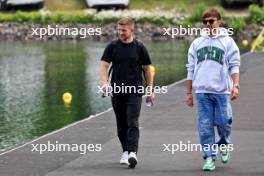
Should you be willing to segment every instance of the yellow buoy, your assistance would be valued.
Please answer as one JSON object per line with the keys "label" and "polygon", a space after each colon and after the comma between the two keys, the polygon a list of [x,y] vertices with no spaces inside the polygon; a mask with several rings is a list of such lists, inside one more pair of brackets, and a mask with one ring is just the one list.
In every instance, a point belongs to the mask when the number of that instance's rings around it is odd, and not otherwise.
{"label": "yellow buoy", "polygon": [[150,66],[150,71],[153,76],[154,76],[156,71],[155,72],[155,67],[154,66]]}
{"label": "yellow buoy", "polygon": [[67,104],[71,103],[72,99],[72,97],[71,93],[67,92],[65,92],[62,97],[62,98],[65,104],[66,103]]}
{"label": "yellow buoy", "polygon": [[245,38],[242,42],[243,46],[248,46],[248,42]]}

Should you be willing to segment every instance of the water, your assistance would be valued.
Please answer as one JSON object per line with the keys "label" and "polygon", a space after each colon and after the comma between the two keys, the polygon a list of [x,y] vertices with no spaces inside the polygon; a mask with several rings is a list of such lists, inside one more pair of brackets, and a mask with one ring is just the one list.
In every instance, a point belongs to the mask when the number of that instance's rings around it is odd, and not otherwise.
{"label": "water", "polygon": [[[83,41],[50,41],[46,42],[40,41],[21,42],[15,41],[0,41],[0,150],[4,151],[55,130],[61,128],[66,125],[103,111],[111,106],[109,98],[102,99],[101,94],[97,94],[98,89],[97,86],[100,85],[99,76],[99,70],[100,58],[106,43]],[[168,42],[146,43],[152,58],[153,64],[156,68],[156,73],[155,84],[160,86],[170,84],[185,77],[186,73],[185,65],[187,62],[187,53],[189,44],[180,40],[179,42]],[[71,105],[64,105],[62,98],[63,92],[69,92],[74,96]]]}

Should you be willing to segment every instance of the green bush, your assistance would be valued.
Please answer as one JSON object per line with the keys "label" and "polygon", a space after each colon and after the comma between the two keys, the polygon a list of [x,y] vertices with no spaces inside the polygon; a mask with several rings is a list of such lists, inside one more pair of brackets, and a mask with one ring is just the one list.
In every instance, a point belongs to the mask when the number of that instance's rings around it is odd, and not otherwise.
{"label": "green bush", "polygon": [[[192,25],[198,22],[201,22],[202,20],[202,16],[204,12],[208,9],[208,6],[204,3],[199,3],[191,16],[184,19],[183,22],[183,26],[187,27],[188,25]],[[225,12],[225,11],[222,7],[218,6],[216,7],[215,7],[220,13],[222,17],[224,16]]]}
{"label": "green bush", "polygon": [[[10,21],[20,23],[26,22],[31,23],[68,23],[72,24],[83,23],[91,23],[104,24],[116,22],[118,19],[118,17],[110,17],[102,19],[96,16],[96,14],[85,15],[83,11],[63,11],[48,13],[45,15],[41,14],[41,12],[24,12],[18,11],[14,14],[10,13],[0,13],[0,22],[6,22]],[[236,18],[234,17],[224,17],[224,9],[220,7],[216,7],[220,12],[227,24],[226,25],[233,28],[237,31],[243,29],[246,22],[256,25],[264,21],[264,12],[259,6],[255,5],[251,5],[248,10],[249,12],[249,16],[245,18],[241,17]],[[192,25],[198,22],[201,22],[203,12],[208,8],[205,3],[199,3],[196,7],[191,16],[184,18],[182,22],[183,26],[187,27]],[[146,23],[150,23],[158,25],[171,24],[175,24],[174,18],[158,17],[143,17],[138,19],[137,22],[142,24]],[[186,9],[183,6],[182,9]],[[178,25],[179,21],[176,22]]]}
{"label": "green bush", "polygon": [[228,26],[234,29],[234,31],[238,31],[243,29],[244,28],[246,23],[245,22],[245,18],[243,17],[232,17],[234,18],[229,18],[228,21]]}
{"label": "green bush", "polygon": [[33,23],[37,23],[42,22],[43,18],[41,14],[37,13],[39,14],[33,15],[31,16],[29,21]]}
{"label": "green bush", "polygon": [[14,16],[12,16],[11,20],[15,22],[22,23],[20,22],[25,22],[29,21],[29,20],[28,16],[24,13],[20,11],[17,11]]}
{"label": "green bush", "polygon": [[264,10],[260,7],[258,5],[252,4],[254,5],[250,5],[248,11],[249,11],[249,15],[248,20],[252,23],[256,24],[260,23],[264,21]]}
{"label": "green bush", "polygon": [[0,17],[0,22],[3,22],[12,21],[12,15],[8,14],[1,14]]}
{"label": "green bush", "polygon": [[187,12],[186,8],[187,9],[185,2],[184,4],[184,2],[180,2],[179,5],[178,3],[176,7],[177,11],[177,12],[182,13],[182,14]]}
{"label": "green bush", "polygon": [[63,14],[59,13],[55,15],[50,16],[52,17],[51,18],[52,23],[62,23],[66,22],[66,20]]}
{"label": "green bush", "polygon": [[193,13],[191,17],[194,22],[196,22],[201,21],[202,17],[203,14],[205,10],[207,10],[208,7],[207,6],[205,3],[199,3]]}
{"label": "green bush", "polygon": [[207,6],[205,3],[199,3],[191,16],[184,19],[183,22],[183,26],[188,27],[186,26],[191,25],[197,22],[201,21],[203,13],[208,7]]}
{"label": "green bush", "polygon": [[88,22],[80,17],[82,16],[71,16],[67,18],[66,21],[72,24],[82,23],[86,23]]}

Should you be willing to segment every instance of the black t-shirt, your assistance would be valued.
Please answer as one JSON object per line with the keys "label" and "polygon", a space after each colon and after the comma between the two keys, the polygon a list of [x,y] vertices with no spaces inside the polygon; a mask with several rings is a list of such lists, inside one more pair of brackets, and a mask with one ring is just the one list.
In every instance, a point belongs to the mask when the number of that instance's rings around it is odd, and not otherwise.
{"label": "black t-shirt", "polygon": [[135,87],[144,85],[143,84],[142,77],[142,66],[145,65],[150,65],[151,61],[147,50],[143,43],[135,39],[134,38],[133,42],[127,44],[122,42],[118,39],[117,39],[110,42],[105,49],[103,54],[101,60],[105,61],[109,63],[112,63],[112,68],[111,83],[112,87],[114,84],[120,86],[124,85],[127,86],[135,86]]}

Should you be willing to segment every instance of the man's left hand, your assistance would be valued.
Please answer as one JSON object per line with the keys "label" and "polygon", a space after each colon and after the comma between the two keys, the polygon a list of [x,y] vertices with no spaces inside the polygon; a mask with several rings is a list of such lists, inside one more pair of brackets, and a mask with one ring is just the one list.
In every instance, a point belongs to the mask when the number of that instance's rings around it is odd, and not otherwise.
{"label": "man's left hand", "polygon": [[239,89],[237,87],[233,87],[231,90],[231,99],[232,101],[237,99],[239,95]]}
{"label": "man's left hand", "polygon": [[149,98],[151,102],[152,106],[153,105],[155,100],[155,96],[153,92],[150,96],[147,96],[147,98]]}

